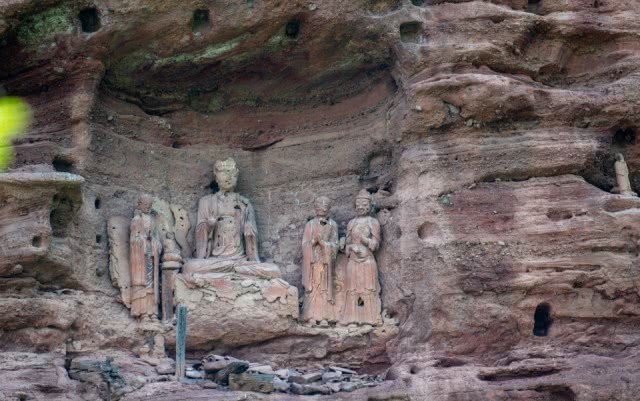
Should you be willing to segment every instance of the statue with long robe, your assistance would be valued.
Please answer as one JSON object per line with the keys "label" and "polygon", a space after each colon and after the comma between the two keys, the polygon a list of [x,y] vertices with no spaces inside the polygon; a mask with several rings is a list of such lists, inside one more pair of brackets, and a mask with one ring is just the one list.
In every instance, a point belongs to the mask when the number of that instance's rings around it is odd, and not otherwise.
{"label": "statue with long robe", "polygon": [[316,324],[320,323],[325,324],[329,321],[334,321],[334,285],[333,281],[335,264],[338,247],[338,228],[336,223],[328,217],[331,204],[329,198],[322,196],[315,199],[315,207],[316,217],[308,221],[305,226],[302,244],[303,258],[302,279],[304,290],[304,300],[302,314],[302,319]]}
{"label": "statue with long robe", "polygon": [[355,205],[357,216],[348,223],[345,250],[348,260],[345,272],[345,301],[338,320],[343,324],[348,324],[352,323],[377,325],[382,323],[381,318],[381,310],[380,287],[377,264],[374,253],[378,248],[381,242],[381,231],[379,222],[376,218],[369,216],[371,208],[371,196],[365,189],[356,196]]}
{"label": "statue with long robe", "polygon": [[130,245],[129,261],[131,276],[131,315],[135,317],[158,317],[158,308],[160,300],[159,287],[159,269],[162,247],[157,230],[156,223],[151,211],[153,200],[149,195],[144,194],[140,196],[130,227]]}
{"label": "statue with long robe", "polygon": [[630,183],[628,166],[624,159],[623,155],[620,153],[616,153],[616,160],[614,164],[614,167],[616,175],[616,185],[611,192],[627,196],[637,196],[637,194],[633,191]]}
{"label": "statue with long robe", "polygon": [[229,273],[266,278],[280,278],[280,270],[276,265],[269,263],[261,263],[258,254],[258,240],[254,209],[249,200],[235,192],[239,172],[233,159],[215,162],[214,172],[220,191],[214,194],[207,195],[200,199],[198,206],[196,228],[196,258],[187,260],[184,265],[183,272],[186,276],[192,278]]}

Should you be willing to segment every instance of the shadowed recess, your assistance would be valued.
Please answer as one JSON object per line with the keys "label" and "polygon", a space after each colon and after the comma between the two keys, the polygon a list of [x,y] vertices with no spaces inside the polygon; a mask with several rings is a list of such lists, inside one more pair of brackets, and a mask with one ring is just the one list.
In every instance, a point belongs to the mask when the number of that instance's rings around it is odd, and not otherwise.
{"label": "shadowed recess", "polygon": [[533,332],[534,336],[547,336],[552,322],[551,315],[551,309],[550,305],[546,303],[542,303],[537,306],[534,315],[534,325]]}
{"label": "shadowed recess", "polygon": [[62,157],[58,156],[57,156],[53,159],[52,164],[54,168],[56,172],[73,172],[74,168],[73,163],[70,161]]}
{"label": "shadowed recess", "polygon": [[100,17],[98,11],[95,7],[89,7],[91,8],[86,8],[80,11],[78,16],[80,20],[81,24],[82,31],[86,33],[91,33],[96,32],[100,29],[101,25]]}
{"label": "shadowed recess", "polygon": [[298,19],[293,19],[288,22],[285,26],[285,35],[290,38],[297,38],[300,32],[301,24],[301,23]]}
{"label": "shadowed recess", "polygon": [[406,43],[414,43],[419,44],[424,43],[426,39],[423,30],[423,24],[418,21],[413,21],[407,22],[401,24],[399,28],[400,36],[401,40]]}
{"label": "shadowed recess", "polygon": [[208,9],[197,9],[193,11],[192,22],[192,31],[195,33],[199,33],[211,27],[210,19],[210,13]]}
{"label": "shadowed recess", "polygon": [[628,127],[623,128],[619,128],[615,130],[612,140],[613,145],[621,146],[632,145],[636,143],[636,133],[634,128]]}

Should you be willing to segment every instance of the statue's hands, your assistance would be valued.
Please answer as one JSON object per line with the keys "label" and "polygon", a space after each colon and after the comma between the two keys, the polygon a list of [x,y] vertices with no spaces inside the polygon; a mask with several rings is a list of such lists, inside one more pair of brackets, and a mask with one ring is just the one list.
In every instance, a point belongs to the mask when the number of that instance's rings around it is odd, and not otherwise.
{"label": "statue's hands", "polygon": [[362,247],[356,247],[356,254],[359,258],[363,258],[367,256],[366,248]]}
{"label": "statue's hands", "polygon": [[346,244],[346,239],[345,237],[341,237],[339,240],[339,245],[338,243],[339,250],[348,254],[348,250],[345,250]]}
{"label": "statue's hands", "polygon": [[347,245],[345,249],[346,250],[344,250],[348,257],[351,252],[352,252],[354,247],[352,246],[354,245]]}
{"label": "statue's hands", "polygon": [[369,240],[367,245],[370,251],[374,252],[376,247],[375,241],[371,240]]}

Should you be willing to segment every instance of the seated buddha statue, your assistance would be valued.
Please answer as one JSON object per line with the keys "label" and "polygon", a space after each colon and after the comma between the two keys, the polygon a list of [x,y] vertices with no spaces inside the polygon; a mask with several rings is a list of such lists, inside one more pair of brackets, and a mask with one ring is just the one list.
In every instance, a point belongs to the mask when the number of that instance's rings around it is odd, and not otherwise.
{"label": "seated buddha statue", "polygon": [[183,274],[187,280],[196,281],[198,279],[217,278],[230,273],[239,275],[269,279],[282,276],[276,264],[260,262],[258,251],[258,241],[254,210],[249,200],[235,191],[239,171],[234,160],[230,158],[223,161],[216,161],[214,168],[214,175],[219,187],[219,192],[201,197],[198,206],[195,236],[196,242],[196,253],[194,259],[187,259],[183,267]]}

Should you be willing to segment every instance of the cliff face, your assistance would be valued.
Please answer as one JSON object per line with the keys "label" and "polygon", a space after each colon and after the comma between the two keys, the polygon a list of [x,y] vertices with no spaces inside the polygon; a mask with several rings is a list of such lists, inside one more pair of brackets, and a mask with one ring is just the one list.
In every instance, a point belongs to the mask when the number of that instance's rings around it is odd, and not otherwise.
{"label": "cliff face", "polygon": [[[195,213],[198,198],[213,190],[212,161],[233,156],[240,167],[239,191],[255,204],[262,258],[280,265],[289,284],[301,286],[301,235],[316,195],[327,195],[335,201],[332,215],[342,234],[353,212],[353,196],[363,187],[375,194],[384,243],[378,254],[383,307],[398,324],[397,334],[337,341],[328,334],[287,332],[268,341],[219,350],[244,357],[300,365],[343,363],[388,377],[385,386],[327,398],[360,400],[556,400],[560,401],[635,400],[640,389],[639,273],[640,198],[610,194],[615,183],[614,154],[620,151],[628,162],[633,189],[640,192],[640,154],[637,146],[640,14],[620,0],[551,0],[437,1],[422,0],[290,1],[269,0],[173,1],[103,0],[95,1],[0,1],[0,84],[7,94],[24,97],[34,108],[34,126],[17,142],[14,169],[0,181],[0,334],[1,340],[0,394],[10,399],[78,399],[107,398],[101,375],[82,366],[82,358],[115,357],[124,383],[113,394],[126,399],[240,399],[241,395],[173,383],[151,383],[154,369],[135,357],[150,340],[121,303],[108,275],[107,218],[131,214],[138,194],[144,191]],[[254,396],[258,399],[298,399],[293,396]]]}

